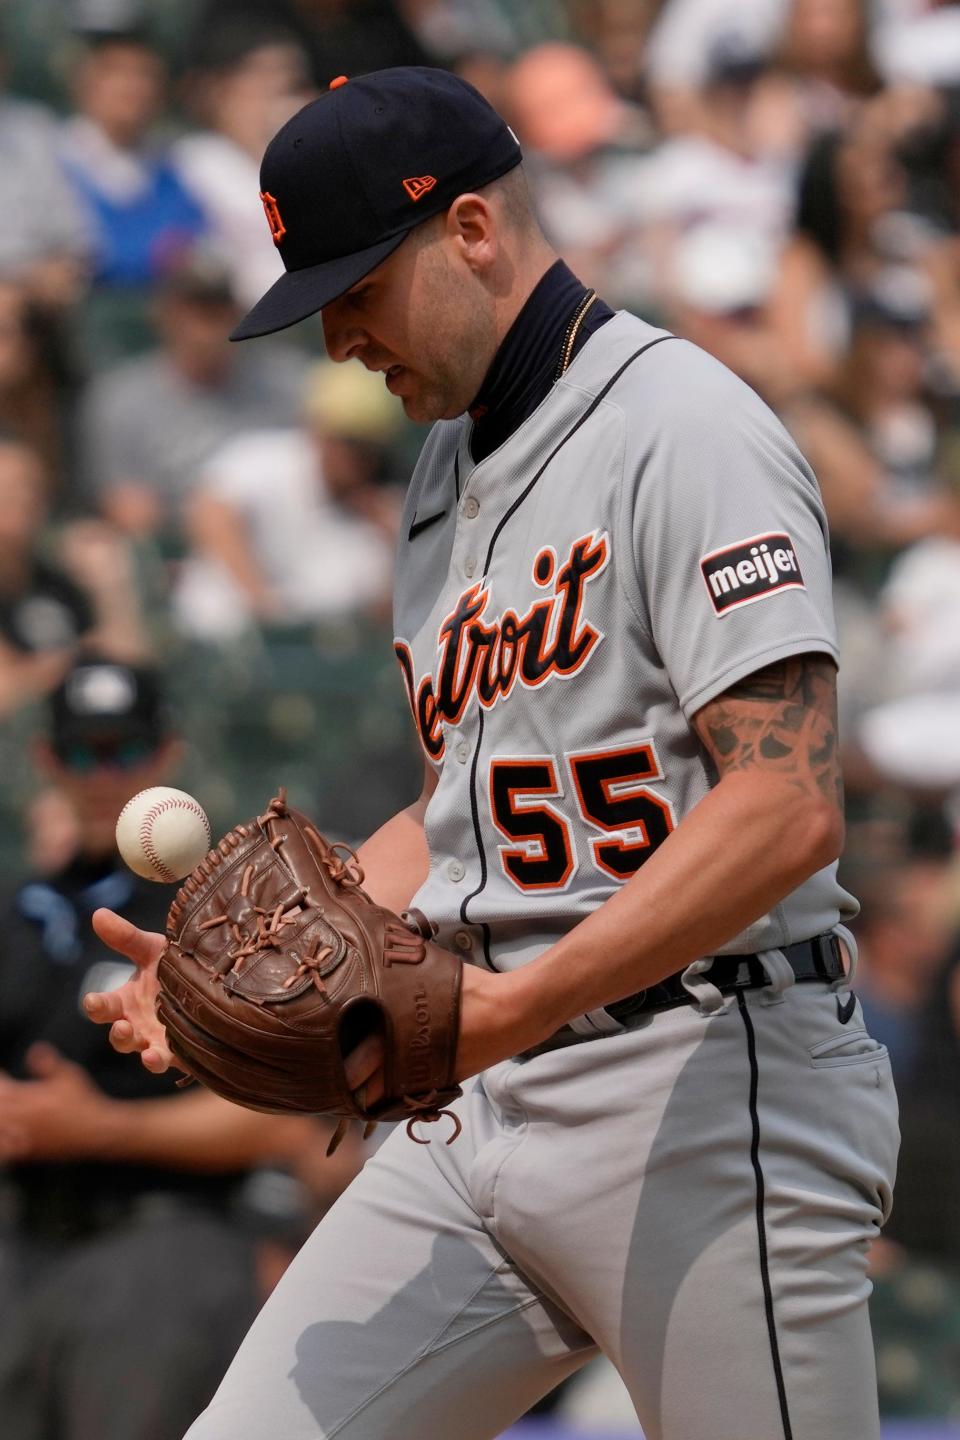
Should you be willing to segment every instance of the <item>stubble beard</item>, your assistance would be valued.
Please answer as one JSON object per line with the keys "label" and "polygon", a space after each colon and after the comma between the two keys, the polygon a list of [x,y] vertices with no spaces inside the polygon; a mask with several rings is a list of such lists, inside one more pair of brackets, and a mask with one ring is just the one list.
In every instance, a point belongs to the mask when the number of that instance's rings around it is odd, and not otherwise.
{"label": "stubble beard", "polygon": [[496,333],[492,315],[479,304],[464,304],[451,294],[452,276],[449,267],[440,261],[430,333],[422,337],[420,346],[423,368],[417,368],[416,377],[420,384],[417,392],[401,399],[408,418],[425,424],[457,418],[468,410],[481,386],[496,350]]}
{"label": "stubble beard", "polygon": [[427,374],[420,370],[416,371],[417,388],[414,393],[400,398],[405,413],[410,420],[420,423],[430,423],[457,418],[467,411],[483,377],[475,383],[446,359],[442,362],[435,361]]}

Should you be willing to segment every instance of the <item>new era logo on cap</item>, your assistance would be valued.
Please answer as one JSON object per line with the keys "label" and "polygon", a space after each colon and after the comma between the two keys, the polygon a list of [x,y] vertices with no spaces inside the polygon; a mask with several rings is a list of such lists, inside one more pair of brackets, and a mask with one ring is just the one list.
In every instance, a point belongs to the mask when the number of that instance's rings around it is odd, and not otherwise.
{"label": "new era logo on cap", "polygon": [[437,182],[434,176],[421,176],[404,179],[402,183],[410,198],[415,202],[422,198],[426,194],[433,189]]}
{"label": "new era logo on cap", "polygon": [[700,567],[713,608],[718,615],[765,598],[782,590],[805,587],[792,540],[784,533],[776,532],[751,537],[710,553],[701,559]]}

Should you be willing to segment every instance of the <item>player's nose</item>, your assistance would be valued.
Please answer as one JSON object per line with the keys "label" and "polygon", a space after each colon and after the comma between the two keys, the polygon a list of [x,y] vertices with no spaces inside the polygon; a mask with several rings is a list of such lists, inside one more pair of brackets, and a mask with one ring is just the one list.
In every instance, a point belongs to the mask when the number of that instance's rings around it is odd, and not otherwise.
{"label": "player's nose", "polygon": [[323,308],[321,315],[326,351],[331,360],[339,363],[357,356],[366,342],[367,338],[363,329],[338,306],[338,302],[335,301]]}

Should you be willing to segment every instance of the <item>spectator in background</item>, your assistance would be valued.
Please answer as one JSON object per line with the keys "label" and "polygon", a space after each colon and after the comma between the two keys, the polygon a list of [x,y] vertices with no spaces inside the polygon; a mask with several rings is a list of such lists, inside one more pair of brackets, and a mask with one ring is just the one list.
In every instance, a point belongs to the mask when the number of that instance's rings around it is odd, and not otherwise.
{"label": "spectator in background", "polygon": [[145,286],[159,278],[172,256],[202,234],[206,224],[201,208],[180,177],[167,152],[150,133],[162,112],[165,96],[165,65],[143,29],[87,33],[71,77],[75,114],[65,122],[60,139],[60,155],[67,174],[87,214],[93,234],[92,276],[94,283],[110,286]]}
{"label": "spectator in background", "polygon": [[[430,48],[422,43],[407,17],[407,10],[417,12],[416,0],[332,0],[295,0],[297,9],[308,19],[316,35],[316,52],[320,67],[320,83],[338,73],[356,74],[394,66],[436,63]],[[485,0],[479,0],[478,19],[482,22],[484,9],[489,8]]]}
{"label": "spectator in background", "polygon": [[640,152],[653,139],[643,112],[619,99],[597,61],[584,48],[553,41],[536,47],[520,56],[505,75],[502,97],[505,111],[524,148],[531,187],[538,213],[552,243],[568,256],[573,270],[612,302],[627,300],[649,289],[642,253],[636,244],[635,209],[642,181]]}
{"label": "spectator in background", "polygon": [[788,232],[793,208],[793,171],[756,119],[760,86],[766,74],[765,62],[757,53],[725,40],[715,42],[706,57],[701,106],[690,114],[688,123],[667,136],[646,158],[634,197],[635,223],[639,229],[654,282],[652,297],[655,306],[665,300],[658,281],[669,273],[672,251],[684,230],[707,221],[752,231],[758,243],[781,247]]}
{"label": "spectator in background", "polygon": [[771,56],[771,69],[763,87],[761,118],[771,146],[780,146],[791,159],[799,160],[814,135],[847,126],[865,99],[877,93],[881,83],[870,54],[871,0],[792,0]]}
{"label": "spectator in background", "polygon": [[312,96],[307,56],[294,35],[264,11],[260,18],[241,18],[214,27],[196,68],[185,86],[190,110],[203,129],[182,138],[173,149],[175,163],[205,213],[217,249],[224,256],[240,308],[248,308],[284,271],[265,220],[259,193],[259,166],[266,144],[279,127]]}
{"label": "spectator in background", "polygon": [[888,7],[884,23],[878,27],[876,52],[879,69],[889,84],[907,82],[941,86],[952,85],[960,81],[960,13],[955,0],[921,0],[917,3]]}
{"label": "spectator in background", "polygon": [[48,505],[48,487],[39,455],[17,436],[0,434],[0,716],[6,715],[50,689],[58,681],[81,641],[96,639],[128,655],[138,653],[142,640],[126,548],[100,521],[74,522],[44,545]]}
{"label": "spectator in background", "polygon": [[615,90],[622,98],[643,104],[646,100],[643,65],[649,31],[661,6],[658,0],[571,0],[568,6],[576,34],[596,55]]}
{"label": "spectator in background", "polygon": [[869,1033],[888,1047],[900,1097],[907,1095],[921,1062],[925,1014],[951,945],[948,850],[944,854],[907,849],[892,863],[875,865],[862,883],[862,912],[855,928],[861,954],[855,984]]}
{"label": "spectator in background", "polygon": [[[171,778],[179,757],[155,673],[90,654],[78,660],[50,699],[49,737],[37,743],[37,767],[68,799],[77,824],[75,852],[51,874],[34,875],[0,898],[0,987],[0,1157],[7,1167],[1,1184],[8,1223],[0,1228],[0,1408],[6,1440],[178,1440],[199,1406],[207,1401],[257,1308],[251,1251],[230,1215],[230,1201],[251,1165],[263,1159],[288,1158],[312,1138],[309,1118],[265,1116],[235,1107],[201,1088],[177,1091],[174,1078],[134,1073],[81,1012],[84,993],[122,982],[128,971],[100,944],[89,923],[93,910],[108,903],[137,925],[162,929],[170,893],[126,871],[115,852],[114,826],[125,800],[142,788]],[[151,1298],[136,1326],[131,1328],[128,1300],[131,1275]]]}
{"label": "spectator in background", "polygon": [[886,683],[877,703],[866,709],[848,736],[852,752],[846,766],[854,776],[868,767],[867,781],[875,785],[896,785],[921,793],[960,795],[960,539],[933,535],[907,549],[895,562],[880,596],[880,612],[887,632],[879,661]]}
{"label": "spectator in background", "polygon": [[[902,1135],[894,1218],[880,1248],[905,1246],[907,1260],[917,1257],[953,1272],[952,1284],[960,1282],[960,1234],[956,1222],[960,1200],[960,850],[945,808],[936,799],[910,800],[890,785],[884,798],[872,802],[872,819],[851,828],[847,863],[863,873],[857,885],[864,906],[855,926],[862,953],[855,986],[871,1033],[888,1045],[897,1083]],[[956,1394],[955,1350],[951,1386]],[[955,1402],[940,1413],[955,1413]]]}
{"label": "spectator in background", "polygon": [[[179,257],[166,271],[156,296],[155,315],[160,347],[95,379],[85,398],[81,415],[82,461],[90,495],[110,519],[127,534],[178,540],[182,505],[212,454],[240,428],[290,425],[296,420],[306,361],[302,354],[278,343],[237,348],[227,338],[240,313],[226,267],[213,255],[198,250]],[[261,209],[259,222],[270,243]]]}
{"label": "spectator in background", "polygon": [[[888,1239],[906,1246],[910,1253],[923,1255],[960,1278],[960,1228],[956,1225],[960,1206],[960,981],[960,918],[954,905],[952,943],[931,984],[926,1005],[917,1027],[917,1046],[911,1082],[901,1095],[902,1138],[895,1217]],[[953,1414],[956,1407],[956,1350],[953,1354]]]}
{"label": "spectator in background", "polygon": [[[438,63],[434,56],[443,44],[436,45],[425,11],[449,9],[450,0],[433,3],[429,0],[202,0],[196,9],[189,51],[204,69],[207,56],[219,49],[232,33],[263,29],[266,24],[281,27],[298,44],[307,59],[313,83],[324,86],[337,74],[357,75],[392,66]],[[469,9],[474,42],[487,32],[484,12],[492,6],[497,9],[497,0],[454,0],[458,8]],[[422,44],[416,31],[427,30]]]}
{"label": "spectator in background", "polygon": [[776,272],[776,249],[767,236],[742,227],[706,221],[683,232],[672,247],[664,284],[670,328],[715,356],[748,383],[776,410],[796,388],[797,378],[771,324],[767,309]]}
{"label": "spectator in background", "polygon": [[[41,305],[59,311],[77,299],[85,284],[91,239],[82,212],[61,169],[57,153],[57,130],[53,118],[43,107],[6,95],[0,88],[0,216],[0,277],[19,283]],[[0,53],[0,85],[2,81],[3,57]]]}
{"label": "spectator in background", "polygon": [[923,537],[941,535],[960,539],[960,500],[938,474],[936,411],[924,386],[928,372],[929,291],[922,273],[905,266],[879,268],[849,299],[850,341],[839,366],[833,391],[799,398],[786,417],[820,479],[834,536],[835,571],[873,592],[880,585],[892,554]]}
{"label": "spectator in background", "polygon": [[306,389],[302,429],[251,431],[238,436],[212,457],[188,504],[185,519],[194,554],[182,567],[173,605],[180,629],[191,637],[216,641],[232,638],[253,625],[299,625],[362,613],[384,617],[389,614],[393,557],[400,504],[397,488],[384,484],[387,447],[403,425],[402,413],[376,373],[322,363],[310,374]]}
{"label": "spectator in background", "polygon": [[704,102],[702,92],[714,55],[720,47],[730,52],[766,58],[772,51],[786,15],[789,0],[717,0],[667,0],[660,7],[648,38],[646,65],[647,86],[652,99],[659,127],[667,135],[695,128],[702,114]]}
{"label": "spectator in background", "polygon": [[[503,61],[527,45],[553,35],[556,30],[538,28],[537,6],[506,7],[494,0],[400,0],[392,8],[400,14],[426,52],[425,56],[400,60],[389,60],[388,64],[448,64],[464,75],[463,61],[467,60],[467,69],[478,57],[485,56],[490,62]],[[522,39],[517,30],[526,31]]]}
{"label": "spectator in background", "polygon": [[45,312],[32,301],[23,285],[0,280],[0,428],[18,432],[40,456],[53,493],[62,493],[64,486],[65,452],[69,418],[68,400],[70,375],[60,338]]}
{"label": "spectator in background", "polygon": [[930,291],[923,273],[903,265],[886,267],[853,302],[851,341],[838,375],[837,395],[842,407],[858,425],[871,452],[889,479],[892,499],[908,502],[930,495],[938,488],[935,470],[937,445],[936,418],[926,386],[929,349]]}
{"label": "spectator in background", "polygon": [[904,260],[905,227],[897,222],[908,195],[907,177],[892,140],[864,121],[843,132],[830,132],[817,139],[809,151],[799,183],[795,231],[782,253],[775,303],[778,327],[785,343],[811,385],[828,384],[835,380],[839,362],[849,342],[854,301],[889,264]]}

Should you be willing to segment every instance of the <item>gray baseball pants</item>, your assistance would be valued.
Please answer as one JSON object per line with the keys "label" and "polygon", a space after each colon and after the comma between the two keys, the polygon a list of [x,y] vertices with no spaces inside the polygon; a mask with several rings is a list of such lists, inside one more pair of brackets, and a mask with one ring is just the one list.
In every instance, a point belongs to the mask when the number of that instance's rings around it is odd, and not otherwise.
{"label": "gray baseball pants", "polygon": [[879,1433],[874,1365],[868,1313],[867,1247],[889,1210],[898,1142],[896,1104],[887,1052],[866,1034],[860,1010],[820,983],[794,985],[781,973],[775,986],[725,998],[701,980],[695,1005],[654,1014],[640,1028],[491,1068],[457,1102],[464,1133],[448,1148],[442,1124],[421,1129],[430,1146],[414,1145],[399,1127],[322,1221],[255,1322],[210,1406],[187,1433],[192,1440],[489,1440],[602,1348],[620,1370],[649,1440],[875,1440]]}

